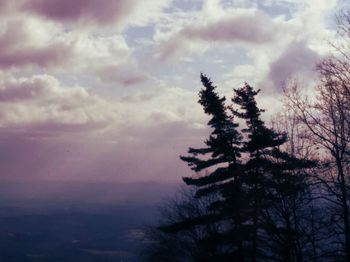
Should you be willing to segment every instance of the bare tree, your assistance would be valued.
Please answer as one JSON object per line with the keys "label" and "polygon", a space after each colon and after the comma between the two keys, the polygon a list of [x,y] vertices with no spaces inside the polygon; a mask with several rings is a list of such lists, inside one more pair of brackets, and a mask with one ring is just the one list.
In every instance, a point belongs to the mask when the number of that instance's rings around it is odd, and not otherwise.
{"label": "bare tree", "polygon": [[290,86],[286,93],[288,98],[289,106],[293,111],[304,128],[304,138],[312,144],[316,145],[318,150],[319,158],[322,164],[318,171],[317,181],[324,186],[324,190],[319,191],[323,199],[328,201],[333,224],[336,226],[333,229],[333,236],[329,235],[330,239],[335,243],[334,255],[343,254],[346,261],[350,261],[350,249],[349,192],[350,180],[349,165],[350,117],[349,103],[350,99],[350,79],[345,69],[350,70],[350,63],[342,49],[341,57],[331,57],[326,59],[321,63],[317,67],[320,77],[320,83],[315,89],[315,96],[311,97],[302,94],[300,86],[295,83]]}
{"label": "bare tree", "polygon": [[[272,123],[273,128],[279,132],[287,134],[288,140],[284,145],[284,150],[292,156],[306,160],[310,160],[314,163],[313,168],[309,168],[297,171],[292,174],[297,179],[295,185],[303,186],[299,189],[291,193],[284,190],[278,192],[278,201],[274,201],[273,210],[275,223],[271,223],[272,226],[283,223],[289,230],[290,234],[285,234],[286,238],[277,237],[276,246],[289,246],[289,251],[293,256],[295,261],[320,261],[327,260],[328,250],[323,248],[330,238],[327,225],[329,225],[329,220],[324,215],[323,208],[324,204],[319,196],[319,189],[318,182],[315,178],[315,174],[318,174],[317,162],[317,146],[308,140],[307,129],[303,123],[299,121],[299,117],[295,113],[286,103],[280,112],[273,118]],[[293,84],[298,83],[294,81]]]}

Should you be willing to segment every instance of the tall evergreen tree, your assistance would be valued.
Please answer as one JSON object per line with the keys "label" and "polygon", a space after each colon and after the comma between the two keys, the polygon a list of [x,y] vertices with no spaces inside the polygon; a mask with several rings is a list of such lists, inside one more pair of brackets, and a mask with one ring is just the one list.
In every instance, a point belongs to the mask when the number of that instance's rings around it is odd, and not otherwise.
{"label": "tall evergreen tree", "polygon": [[185,220],[163,228],[170,231],[185,230],[190,227],[222,222],[221,230],[210,235],[203,239],[203,243],[208,249],[212,249],[211,257],[205,257],[206,261],[222,261],[229,259],[243,260],[244,254],[243,234],[248,231],[244,229],[244,217],[242,217],[244,205],[244,197],[239,173],[241,168],[240,159],[240,151],[241,135],[237,129],[238,124],[234,122],[232,117],[228,115],[225,103],[225,97],[219,97],[213,84],[209,78],[201,73],[201,81],[204,87],[199,94],[199,102],[203,107],[205,113],[211,116],[208,124],[212,129],[210,136],[205,142],[206,147],[197,149],[193,148],[189,148],[189,156],[181,156],[182,160],[188,163],[192,170],[196,172],[206,171],[205,175],[197,177],[183,177],[184,183],[197,187],[197,197],[204,197],[210,194],[217,194],[218,198],[208,205],[208,213],[203,216]]}
{"label": "tall evergreen tree", "polygon": [[262,110],[257,107],[255,97],[261,90],[254,91],[250,85],[245,84],[245,86],[239,89],[234,89],[235,97],[231,100],[242,109],[240,111],[232,109],[233,114],[238,117],[245,120],[246,124],[246,128],[241,131],[247,135],[247,140],[243,143],[242,152],[249,153],[248,160],[245,164],[245,170],[244,181],[248,184],[250,189],[249,194],[249,201],[252,211],[252,224],[253,228],[252,245],[252,262],[256,261],[258,254],[262,251],[258,249],[259,234],[258,229],[258,221],[260,212],[266,203],[267,198],[265,185],[267,184],[266,170],[270,167],[271,163],[267,157],[271,155],[271,148],[282,145],[286,140],[285,136],[277,134],[273,131],[265,127],[264,123],[260,117]]}
{"label": "tall evergreen tree", "polygon": [[[293,213],[292,206],[286,211],[286,203],[287,199],[293,202],[296,198],[304,189],[306,185],[305,180],[305,176],[302,170],[312,166],[314,162],[298,159],[279,149],[288,140],[285,134],[276,132],[272,129],[266,127],[264,121],[261,120],[261,113],[265,111],[258,108],[255,97],[261,90],[255,91],[250,85],[246,84],[241,89],[234,89],[235,95],[232,102],[240,107],[240,110],[232,109],[233,115],[246,121],[246,128],[241,131],[246,135],[242,145],[241,152],[246,155],[246,160],[244,164],[244,174],[242,177],[247,187],[247,196],[248,202],[252,211],[251,216],[251,224],[253,229],[251,248],[252,261],[256,261],[260,258],[265,260],[271,258],[271,249],[266,253],[266,245],[262,245],[266,240],[266,235],[276,237],[282,239],[277,251],[279,258],[285,261],[294,261],[291,254],[293,245],[296,244],[294,240],[295,228],[292,228],[291,221]],[[265,214],[271,214],[272,207],[277,208],[281,203],[284,207],[283,214],[279,217],[275,211],[271,218]],[[292,172],[298,169],[300,172]],[[285,220],[281,222],[281,218]]]}

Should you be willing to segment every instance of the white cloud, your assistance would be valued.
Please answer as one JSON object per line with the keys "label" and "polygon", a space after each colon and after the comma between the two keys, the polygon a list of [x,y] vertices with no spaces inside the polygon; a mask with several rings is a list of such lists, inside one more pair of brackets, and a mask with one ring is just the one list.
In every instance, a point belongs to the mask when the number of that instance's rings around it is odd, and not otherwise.
{"label": "white cloud", "polygon": [[108,102],[96,96],[89,93],[85,88],[79,87],[64,87],[56,79],[51,76],[45,75],[40,75],[27,78],[21,78],[17,79],[13,78],[2,79],[0,85],[0,106],[1,110],[0,117],[0,124],[1,128],[24,129],[57,133],[69,131],[90,131],[105,127],[113,123],[116,116],[115,108]]}
{"label": "white cloud", "polygon": [[[274,40],[278,32],[278,28],[271,18],[263,12],[255,9],[236,9],[224,10],[219,8],[216,4],[210,2],[212,4],[207,4],[201,12],[196,14],[196,20],[184,22],[173,29],[166,31],[158,31],[155,36],[155,40],[159,46],[159,56],[162,60],[183,53],[186,55],[198,52],[202,54],[210,47],[213,42],[217,42],[225,44],[238,44],[252,46],[250,45],[269,44]],[[213,4],[217,7],[213,12],[212,11],[210,16],[206,15]]]}

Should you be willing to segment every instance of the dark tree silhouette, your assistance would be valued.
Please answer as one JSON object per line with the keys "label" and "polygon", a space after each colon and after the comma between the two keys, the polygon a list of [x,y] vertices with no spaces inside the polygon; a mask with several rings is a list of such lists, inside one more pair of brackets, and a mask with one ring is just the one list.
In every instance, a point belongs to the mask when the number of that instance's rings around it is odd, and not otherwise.
{"label": "dark tree silhouette", "polygon": [[[241,152],[247,154],[246,161],[243,168],[244,172],[242,176],[247,187],[247,197],[249,205],[252,211],[251,218],[252,227],[253,231],[252,236],[252,261],[257,261],[258,258],[265,259],[273,258],[273,254],[284,261],[302,261],[296,258],[301,256],[297,250],[296,235],[303,233],[298,228],[297,221],[293,221],[293,207],[295,209],[297,198],[306,188],[305,174],[303,170],[314,165],[313,161],[302,160],[280,150],[280,147],[287,142],[287,138],[286,134],[277,132],[270,128],[266,127],[265,123],[261,120],[261,113],[265,111],[258,108],[255,97],[261,90],[255,91],[250,85],[246,84],[242,88],[234,90],[235,94],[234,98],[232,99],[233,103],[239,106],[240,110],[232,109],[233,114],[246,121],[246,128],[241,131],[245,134],[245,139],[242,145]],[[277,238],[279,241],[272,241]]]}
{"label": "dark tree silhouette", "polygon": [[350,260],[350,157],[350,58],[349,54],[350,48],[349,44],[350,36],[350,13],[348,9],[338,16],[338,36],[343,40],[335,44],[337,42],[330,43],[334,51],[332,55],[324,59],[317,66],[317,70],[319,74],[319,82],[314,91],[316,94],[316,100],[302,94],[302,87],[297,83],[292,83],[287,90],[287,95],[290,108],[294,111],[303,126],[306,140],[311,144],[317,145],[320,156],[320,163],[317,177],[318,185],[323,188],[317,195],[325,200],[324,211],[330,219],[327,228],[332,229],[325,237],[328,236],[328,242],[332,244],[332,252],[328,248],[325,252],[332,255],[338,259]]}
{"label": "dark tree silhouette", "polygon": [[232,117],[228,115],[224,97],[221,98],[216,92],[216,88],[212,83],[209,78],[201,73],[201,81],[204,87],[199,94],[199,102],[203,107],[205,113],[211,116],[208,124],[213,130],[208,139],[205,141],[206,147],[197,149],[191,148],[188,150],[189,156],[181,156],[181,159],[186,162],[195,172],[206,171],[206,175],[198,177],[186,177],[183,179],[186,184],[194,186],[198,188],[196,195],[198,197],[205,197],[211,194],[218,194],[221,196],[208,205],[208,212],[200,216],[189,219],[164,227],[163,230],[172,231],[186,230],[188,228],[221,222],[224,224],[213,234],[211,234],[202,239],[202,243],[209,252],[205,258],[201,258],[209,261],[229,259],[236,259],[243,260],[244,254],[243,243],[245,236],[249,231],[243,223],[242,211],[245,207],[244,202],[244,197],[239,178],[240,160],[240,147],[241,135],[237,130],[238,124],[234,122]]}
{"label": "dark tree silhouette", "polygon": [[[203,148],[188,148],[189,156],[180,156],[196,173],[205,171],[204,175],[183,178],[184,182],[195,190],[193,197],[183,202],[170,204],[168,209],[172,210],[150,235],[155,240],[152,252],[154,261],[169,254],[176,254],[180,248],[184,250],[183,257],[172,255],[172,261],[218,261],[304,261],[302,241],[305,232],[301,224],[301,208],[305,204],[303,196],[308,189],[306,182],[307,175],[304,170],[314,166],[314,162],[298,158],[280,149],[287,141],[286,134],[277,132],[265,125],[260,116],[264,110],[258,108],[255,97],[259,92],[247,84],[242,88],[234,90],[233,106],[227,107],[225,103],[225,97],[220,97],[209,78],[202,74],[201,80],[204,87],[199,94],[199,103],[203,106],[204,112],[211,117],[208,123],[212,131]],[[235,118],[244,119],[246,128],[239,130]]]}
{"label": "dark tree silhouette", "polygon": [[[150,227],[147,229],[146,248],[142,253],[143,258],[145,261],[156,262],[161,262],[165,261],[174,262],[199,261],[206,261],[207,257],[209,257],[211,251],[207,249],[206,245],[204,245],[202,240],[218,231],[220,224],[212,223],[210,224],[193,227],[189,227],[185,230],[173,230],[170,234],[168,230],[162,230],[157,227]],[[203,197],[199,198],[195,197],[196,191],[192,188],[182,188],[175,197],[167,201],[162,205],[158,225],[171,225],[179,222],[180,221],[188,220],[207,215],[208,211],[208,205],[217,198],[214,194],[207,197]]]}
{"label": "dark tree silhouette", "polygon": [[[325,253],[320,251],[324,245],[331,246],[324,241],[328,230],[324,225],[328,223],[324,215],[324,210],[322,201],[319,197],[319,187],[314,175],[317,174],[317,161],[313,162],[314,167],[309,169],[292,171],[300,181],[296,185],[301,185],[300,190],[290,191],[283,190],[279,191],[280,196],[278,201],[274,201],[273,206],[270,208],[273,215],[267,214],[267,218],[271,217],[278,221],[283,220],[287,224],[292,225],[295,233],[293,237],[295,244],[291,246],[290,250],[294,253],[297,261],[320,261],[321,258],[325,259]],[[317,159],[317,153],[313,145],[310,145],[304,138],[304,128],[300,123],[297,116],[287,106],[283,106],[281,112],[274,118],[273,123],[274,129],[287,134],[289,140],[283,146],[286,152],[301,159]],[[264,243],[274,243],[271,247],[278,247],[281,242],[281,238],[272,238]]]}
{"label": "dark tree silhouette", "polygon": [[[332,64],[326,61],[320,65],[321,83],[316,89],[317,95],[317,100],[313,100],[301,94],[300,88],[296,85],[290,86],[287,94],[290,108],[294,110],[300,122],[304,127],[305,139],[312,144],[317,145],[319,153],[320,163],[317,174],[315,178],[322,190],[318,191],[318,196],[325,200],[323,206],[324,212],[330,219],[327,227],[333,231],[328,233],[323,237],[328,236],[328,242],[333,244],[328,246],[332,246],[333,251],[326,249],[325,252],[329,256],[333,256],[338,259],[350,260],[350,207],[349,203],[350,193],[350,176],[349,155],[350,127],[348,122],[350,118],[350,111],[348,105],[350,97],[347,93],[346,87],[349,86],[343,82],[338,82],[333,79],[338,77],[333,75]],[[325,69],[330,66],[329,70]]]}

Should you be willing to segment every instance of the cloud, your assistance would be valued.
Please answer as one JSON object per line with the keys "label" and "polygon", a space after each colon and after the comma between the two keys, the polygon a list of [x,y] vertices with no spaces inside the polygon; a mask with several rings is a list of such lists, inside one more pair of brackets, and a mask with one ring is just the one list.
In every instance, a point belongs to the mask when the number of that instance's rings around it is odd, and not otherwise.
{"label": "cloud", "polygon": [[12,6],[14,1],[8,0],[4,0],[0,1],[0,13],[1,15],[5,15],[14,7]]}
{"label": "cloud", "polygon": [[[79,23],[83,21],[100,25],[111,22],[116,23],[120,20],[137,13],[139,8],[145,5],[136,0],[128,1],[97,1],[93,0],[83,1],[42,1],[38,0],[30,1],[26,0],[12,1],[0,1],[2,12],[6,13],[0,23],[0,70],[11,70],[19,73],[23,72],[30,73],[41,72],[65,74],[66,71],[78,78],[88,75],[107,83],[115,83],[125,86],[141,83],[147,79],[147,75],[139,70],[136,60],[132,57],[132,53],[123,36],[113,31],[107,34],[96,34],[58,23],[61,19]],[[151,7],[146,7],[145,11],[149,10],[154,14],[161,11],[168,1],[160,1],[154,0]],[[41,20],[44,15],[50,16],[54,15],[53,19]],[[23,11],[28,11],[24,15]]]}
{"label": "cloud", "polygon": [[309,48],[305,42],[292,42],[285,50],[276,60],[271,63],[270,67],[269,78],[273,83],[275,87],[281,87],[285,81],[289,79],[294,76],[302,74],[305,78],[307,75],[310,79],[314,73],[315,67],[317,62],[321,61],[321,56],[317,53]]}
{"label": "cloud", "polygon": [[148,78],[146,73],[142,72],[138,66],[137,62],[132,55],[132,51],[126,42],[124,37],[120,35],[102,36],[92,36],[81,32],[78,39],[75,43],[75,59],[73,59],[70,65],[72,69],[79,72],[92,74],[97,77],[100,81],[108,83],[116,83],[124,86],[128,86],[144,82]]}
{"label": "cloud", "polygon": [[[173,180],[180,180],[180,177],[186,174],[190,175],[191,171],[184,162],[179,159],[179,154],[186,154],[187,150],[189,146],[203,146],[203,141],[207,131],[206,129],[194,129],[189,123],[181,122],[161,123],[157,125],[139,127],[135,126],[129,129],[130,135],[125,136],[114,142],[106,143],[106,134],[103,140],[97,139],[98,143],[93,141],[86,145],[86,150],[83,150],[82,169],[71,176],[83,177],[93,179],[102,179],[123,181],[124,180]],[[97,178],[96,174],[101,174]]]}
{"label": "cloud", "polygon": [[72,50],[70,46],[63,43],[55,43],[57,44],[52,44],[45,47],[29,47],[18,50],[1,50],[0,68],[6,69],[11,68],[18,66],[24,66],[33,65],[44,68],[60,65],[64,64],[70,57]]}
{"label": "cloud", "polygon": [[65,132],[82,131],[91,131],[105,127],[114,121],[116,113],[112,105],[100,98],[91,94],[85,89],[81,87],[63,87],[54,77],[47,75],[39,75],[20,79],[9,78],[1,81],[0,86],[0,130],[6,130],[9,128],[16,130],[25,130],[29,133],[36,132],[60,134]]}
{"label": "cloud", "polygon": [[[67,139],[24,139],[22,134],[10,130],[6,134],[0,131],[0,145],[2,149],[0,163],[2,170],[0,178],[17,179],[31,179],[39,178],[61,180],[115,181],[119,182],[156,180],[161,181],[180,181],[181,176],[191,175],[192,171],[179,158],[180,153],[185,155],[189,146],[202,146],[206,130],[194,129],[187,123],[179,122],[173,122],[144,128],[136,127],[132,130],[134,137],[138,138],[133,140],[121,136],[117,142],[106,142],[106,136],[96,135],[79,135],[71,136]],[[115,135],[111,138],[115,139]]]}
{"label": "cloud", "polygon": [[[205,8],[199,13],[194,21],[187,21],[173,30],[165,31],[159,31],[155,36],[155,40],[159,46],[159,58],[164,59],[172,57],[182,51],[193,52],[197,51],[202,52],[206,50],[211,43],[234,44],[255,45],[271,43],[275,38],[278,31],[278,27],[271,18],[263,12],[256,9],[231,9],[221,15],[217,15],[206,17],[206,5]],[[222,12],[221,8],[218,12]]]}
{"label": "cloud", "polygon": [[103,2],[96,0],[77,0],[73,1],[67,0],[36,0],[32,1],[27,1],[22,8],[24,9],[53,20],[64,21],[77,21],[82,19],[88,22],[91,20],[100,24],[107,24],[112,22],[118,18],[119,19],[128,14],[133,9],[135,1],[103,1]]}
{"label": "cloud", "polygon": [[178,34],[189,40],[217,41],[228,42],[232,42],[236,41],[250,43],[265,43],[270,41],[273,39],[275,26],[267,15],[261,12],[256,11],[252,12],[249,10],[244,11],[238,11],[231,14],[233,15],[205,24],[197,24],[193,26],[189,26],[182,29]]}
{"label": "cloud", "polygon": [[97,25],[101,26],[112,25],[120,25],[129,23],[133,24],[144,25],[157,16],[163,8],[167,6],[171,2],[168,0],[152,0],[147,2],[138,0],[103,0],[105,1],[95,0],[27,0],[22,6],[22,10],[28,11],[32,13],[47,19],[61,22],[78,23],[82,25]]}
{"label": "cloud", "polygon": [[40,133],[47,135],[64,134],[68,132],[88,132],[108,128],[103,132],[111,132],[111,136],[118,141],[128,138],[134,139],[140,135],[137,131],[173,123],[184,123],[194,129],[203,128],[202,121],[205,122],[201,108],[195,101],[197,100],[196,92],[174,87],[168,87],[152,82],[159,86],[150,90],[140,90],[132,94],[118,98],[112,103],[98,96],[91,93],[85,88],[78,86],[65,86],[52,76],[48,75],[36,75],[29,77],[14,78],[10,75],[2,75],[0,83],[0,132],[12,129],[18,131],[22,130],[30,134],[37,133],[40,139]]}
{"label": "cloud", "polygon": [[30,19],[26,20],[16,19],[10,19],[0,24],[0,68],[5,69],[27,66],[35,66],[44,68],[53,67],[67,63],[71,58],[73,54],[73,46],[72,42],[66,42],[61,39],[49,36],[49,32],[51,29],[51,33],[57,33],[57,29],[54,29],[49,25],[45,27],[40,25],[39,21]]}
{"label": "cloud", "polygon": [[100,80],[107,82],[118,83],[123,85],[124,86],[129,86],[144,82],[148,78],[147,75],[139,70],[134,63],[126,63],[124,64],[119,64],[115,65],[103,66],[97,69],[96,73]]}
{"label": "cloud", "polygon": [[[160,179],[164,181],[169,180],[179,180],[182,175],[191,175],[191,170],[177,157],[181,154],[185,154],[189,146],[201,146],[208,132],[205,123],[207,119],[203,118],[202,108],[195,102],[198,97],[194,92],[175,87],[169,88],[164,86],[149,90],[139,91],[133,95],[115,100],[113,106],[89,94],[77,87],[64,87],[50,76],[38,76],[33,78],[18,80],[8,80],[6,87],[0,90],[0,111],[9,114],[8,109],[15,115],[23,114],[5,124],[4,116],[0,114],[0,145],[7,153],[6,157],[0,159],[4,172],[3,176],[24,178],[43,177],[47,179],[74,179],[131,181]],[[104,129],[97,132],[85,132],[98,129],[94,123],[101,123],[101,119],[107,121],[102,121]],[[87,123],[78,111],[82,111],[86,114],[94,114]],[[68,135],[57,141],[57,133],[63,133]],[[23,139],[29,136],[36,138],[51,138],[49,139]],[[12,110],[20,105],[24,106],[21,110]],[[17,154],[15,148],[21,148],[21,152]],[[109,115],[113,111],[118,113]]]}
{"label": "cloud", "polygon": [[[268,101],[272,99],[267,97],[281,90],[282,85],[291,78],[296,77],[300,78],[307,84],[311,84],[315,79],[315,74],[314,69],[317,62],[325,56],[329,54],[330,48],[328,39],[336,39],[335,32],[328,22],[330,12],[334,12],[336,1],[327,1],[311,2],[289,0],[283,1],[271,0],[269,14],[278,6],[284,6],[288,10],[287,14],[276,16],[273,21],[277,27],[275,35],[274,41],[264,43],[252,46],[247,45],[243,50],[247,57],[247,61],[243,61],[240,65],[228,70],[226,74],[226,86],[230,86],[230,83],[234,83],[246,81],[262,89],[262,93],[267,95],[263,100]],[[268,4],[269,1],[264,1],[263,4]],[[274,110],[278,110],[277,106]]]}
{"label": "cloud", "polygon": [[[281,81],[293,73],[311,74],[312,63],[326,50],[321,40],[329,36],[325,19],[337,0],[304,1],[300,0],[232,1],[208,0],[204,1],[132,0],[2,0],[0,4],[0,70],[5,73],[0,74],[0,140],[2,151],[1,164],[6,175],[40,175],[46,178],[52,174],[57,178],[114,179],[127,180],[171,178],[177,179],[192,172],[178,158],[178,154],[184,154],[189,146],[200,146],[208,134],[207,117],[197,103],[197,92],[201,85],[197,78],[200,70],[211,73],[220,89],[220,93],[232,96],[232,87],[239,87],[245,80],[263,90],[259,99],[261,106],[268,109],[267,114],[278,110],[275,92]],[[154,60],[155,52],[164,60],[178,58],[178,63],[158,63]]]}
{"label": "cloud", "polygon": [[[121,135],[126,137],[132,134],[129,129],[135,127],[138,129],[142,126],[143,128],[152,126],[156,126],[167,123],[181,122],[196,126],[200,121],[204,121],[202,109],[196,102],[198,99],[197,92],[192,91],[177,87],[166,86],[163,84],[150,81],[150,85],[157,86],[154,88],[149,87],[148,89],[140,90],[132,94],[123,97],[117,100],[116,103],[119,109],[118,112],[120,112],[119,117],[124,120],[119,127],[120,131],[124,133]],[[123,131],[124,127],[126,131]]]}
{"label": "cloud", "polygon": [[[108,82],[114,82],[126,86],[136,84],[146,80],[146,74],[141,72],[132,56],[130,49],[125,40],[121,35],[98,36],[91,35],[85,32],[64,32],[62,28],[58,27],[49,23],[43,27],[37,19],[29,19],[26,21],[19,19],[10,19],[2,24],[2,29],[0,32],[0,69],[7,70],[13,69],[18,70],[23,68],[42,69],[57,71],[65,71],[69,69],[70,73],[91,74],[103,81]],[[49,36],[52,32],[53,36]]]}

